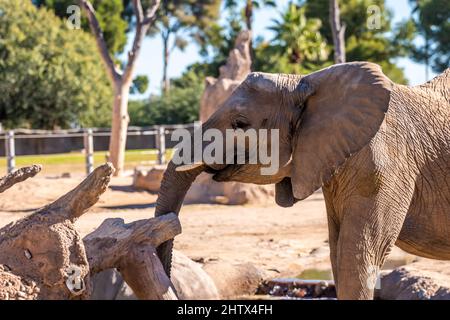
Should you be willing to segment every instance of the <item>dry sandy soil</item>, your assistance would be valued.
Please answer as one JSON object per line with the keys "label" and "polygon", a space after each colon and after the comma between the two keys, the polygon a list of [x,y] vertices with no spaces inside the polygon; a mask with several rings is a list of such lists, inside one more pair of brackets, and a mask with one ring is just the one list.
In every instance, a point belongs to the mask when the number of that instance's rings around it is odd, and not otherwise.
{"label": "dry sandy soil", "polygon": [[[233,263],[251,262],[256,266],[267,271],[274,276],[296,276],[306,269],[330,270],[325,207],[322,194],[318,192],[289,209],[280,208],[276,204],[259,206],[186,205],[182,208],[181,218],[183,233],[177,237],[175,247],[194,260],[221,260]],[[93,209],[81,217],[77,223],[80,232],[84,235],[94,230],[104,219],[112,217],[122,217],[127,222],[152,217],[154,213],[154,207],[156,196],[143,191],[136,191],[131,188],[132,178],[128,177],[113,178],[107,191]],[[36,209],[54,200],[75,186],[83,179],[83,175],[74,175],[69,178],[46,175],[45,169],[40,175],[17,185],[0,195],[0,227],[24,216]],[[388,264],[389,268],[413,261],[415,258],[396,249]]]}

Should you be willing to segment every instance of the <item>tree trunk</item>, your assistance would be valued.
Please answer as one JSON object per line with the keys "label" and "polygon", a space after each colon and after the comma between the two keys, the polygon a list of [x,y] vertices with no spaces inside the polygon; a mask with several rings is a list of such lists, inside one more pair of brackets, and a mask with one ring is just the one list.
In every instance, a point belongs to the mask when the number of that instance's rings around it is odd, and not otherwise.
{"label": "tree trunk", "polygon": [[152,4],[146,9],[145,14],[140,0],[134,0],[132,1],[136,19],[135,33],[132,47],[128,54],[128,60],[122,73],[118,70],[111,55],[108,50],[100,24],[96,16],[94,8],[89,0],[79,0],[79,3],[85,11],[89,22],[90,28],[95,38],[97,46],[113,86],[114,86],[114,97],[112,117],[111,135],[109,149],[109,158],[116,170],[114,175],[120,175],[123,170],[124,164],[127,129],[129,120],[127,108],[129,91],[132,81],[133,72],[135,68],[135,64],[141,48],[143,40],[149,28],[154,22],[156,18],[156,12],[160,4],[161,0],[154,0]]}
{"label": "tree trunk", "polygon": [[253,47],[253,43],[252,39],[253,35],[252,29],[253,17],[253,1],[251,0],[247,0],[245,10],[245,21],[247,29],[250,33],[249,50],[250,50],[251,64],[250,69],[253,70],[253,69],[252,65],[255,60],[255,52]]}
{"label": "tree trunk", "polygon": [[345,25],[341,25],[340,17],[340,13],[338,0],[330,0],[330,17],[329,15],[333,38],[334,50],[334,61],[337,65],[339,63],[343,63],[346,61],[345,50],[345,36],[344,38],[345,30]]}
{"label": "tree trunk", "polygon": [[129,121],[128,110],[128,101],[131,82],[117,82],[114,89],[114,97],[113,106],[112,123],[109,150],[109,161],[112,163],[116,170],[114,174],[116,176],[120,175],[123,171],[125,158],[125,150],[127,135],[127,130]]}
{"label": "tree trunk", "polygon": [[170,56],[169,45],[169,33],[166,35],[162,35],[163,41],[163,77],[162,81],[163,91],[165,94],[169,92],[170,88],[170,80],[169,82],[167,71],[168,73],[168,65]]}
{"label": "tree trunk", "polygon": [[425,81],[428,81],[429,79],[429,42],[428,32],[429,31],[425,30]]}
{"label": "tree trunk", "polygon": [[250,30],[252,29],[253,8],[253,4],[252,0],[247,0],[246,3],[245,11],[246,25],[247,29]]}

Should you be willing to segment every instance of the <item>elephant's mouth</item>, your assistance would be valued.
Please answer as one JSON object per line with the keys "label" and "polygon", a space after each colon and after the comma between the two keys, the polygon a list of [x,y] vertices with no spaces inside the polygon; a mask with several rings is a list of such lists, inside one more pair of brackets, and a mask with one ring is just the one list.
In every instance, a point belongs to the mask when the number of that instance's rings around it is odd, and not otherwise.
{"label": "elephant's mouth", "polygon": [[216,169],[209,167],[205,168],[205,172],[213,175],[213,180],[220,182],[230,181],[234,175],[238,172],[242,165],[229,164],[224,167],[220,169]]}

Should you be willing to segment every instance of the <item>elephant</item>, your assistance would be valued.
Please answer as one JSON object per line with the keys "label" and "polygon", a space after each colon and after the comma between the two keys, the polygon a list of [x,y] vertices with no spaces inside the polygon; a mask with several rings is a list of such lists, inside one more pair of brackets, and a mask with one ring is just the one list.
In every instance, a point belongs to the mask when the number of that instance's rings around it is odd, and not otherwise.
{"label": "elephant", "polygon": [[[202,125],[202,129],[215,128],[222,132],[227,129],[279,129],[279,148],[280,168],[274,175],[262,176],[259,170],[262,164],[195,164],[179,171],[180,165],[170,162],[164,174],[155,210],[156,215],[179,212],[185,194],[195,177],[202,172],[211,173],[216,181],[235,181],[259,184],[275,184],[275,202],[282,207],[289,207],[321,188],[324,196],[327,214],[331,265],[339,299],[373,299],[376,276],[394,245],[410,253],[429,258],[450,260],[450,69],[423,85],[411,86],[396,84],[383,74],[380,65],[368,62],[352,62],[334,65],[307,75],[251,73],[214,114]],[[173,241],[167,241],[158,248],[158,255],[169,274]]]}

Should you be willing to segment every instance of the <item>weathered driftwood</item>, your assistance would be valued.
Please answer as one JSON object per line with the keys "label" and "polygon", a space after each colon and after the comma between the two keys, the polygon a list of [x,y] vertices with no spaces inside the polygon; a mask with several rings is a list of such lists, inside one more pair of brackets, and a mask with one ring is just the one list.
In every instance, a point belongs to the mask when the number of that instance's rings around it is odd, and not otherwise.
{"label": "weathered driftwood", "polygon": [[[0,275],[0,294],[2,298],[47,299],[62,299],[85,298],[90,294],[89,266],[81,237],[74,226],[74,221],[96,203],[99,197],[106,189],[113,169],[109,163],[99,167],[74,189],[52,203],[38,210],[32,214],[18,221],[11,223],[0,229],[0,264],[2,268]],[[5,186],[11,186],[16,183],[34,175],[41,170],[39,166],[34,166],[21,169],[4,178]],[[11,291],[12,282],[20,289]]]}
{"label": "weathered driftwood", "polygon": [[39,165],[31,165],[33,166],[24,167],[17,170],[9,174],[4,177],[0,178],[0,193],[4,192],[5,191],[17,183],[21,182],[29,178],[34,176],[39,172],[40,172],[42,167]]}
{"label": "weathered driftwood", "polygon": [[139,299],[177,299],[173,285],[167,276],[156,253],[156,247],[166,241],[173,238],[181,232],[181,226],[176,214],[170,214],[159,217],[145,220],[141,220],[126,224],[119,218],[105,220],[98,229],[85,237],[84,241],[90,266],[91,275],[107,269],[117,268],[126,282]]}
{"label": "weathered driftwood", "polygon": [[[74,225],[75,220],[96,203],[109,184],[110,178],[115,169],[108,163],[97,168],[82,182],[74,189],[50,204],[40,209],[24,219],[11,223],[0,230],[0,299],[84,299],[89,298],[91,291],[90,275],[106,269],[115,268],[120,271],[124,279],[140,299],[177,299],[175,291],[157,256],[155,248],[161,243],[174,237],[182,231],[177,215],[171,214],[152,219],[136,221],[125,225],[123,219],[107,219],[97,229],[82,240]],[[37,165],[20,169],[0,180],[1,192],[17,183],[35,175],[42,168]]]}

